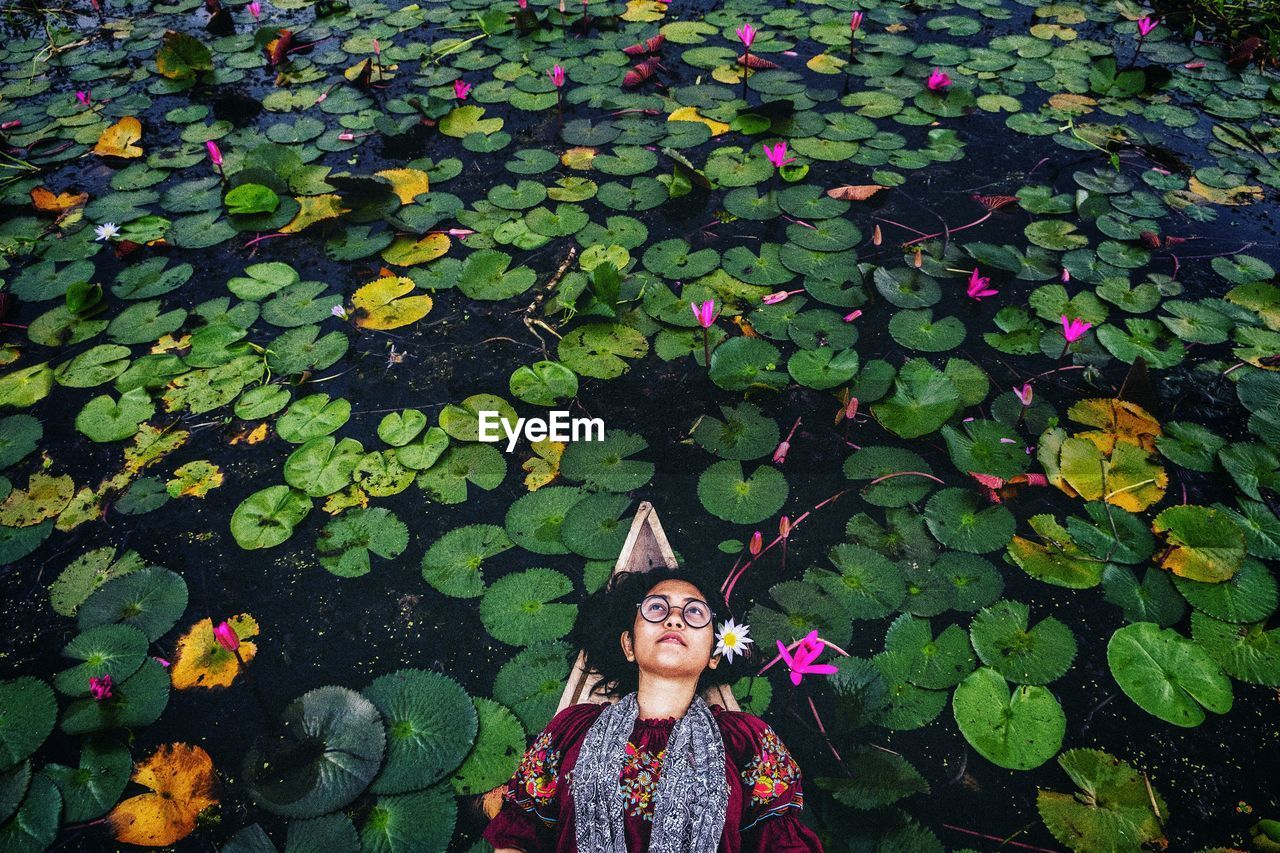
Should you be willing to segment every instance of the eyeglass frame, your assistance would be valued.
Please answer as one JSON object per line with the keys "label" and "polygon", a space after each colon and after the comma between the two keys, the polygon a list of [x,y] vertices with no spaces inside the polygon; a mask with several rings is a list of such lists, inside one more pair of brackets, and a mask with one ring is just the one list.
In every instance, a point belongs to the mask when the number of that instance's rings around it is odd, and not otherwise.
{"label": "eyeglass frame", "polygon": [[[674,605],[666,594],[650,594],[635,605],[643,619],[652,624],[659,624],[671,615],[672,611],[678,608],[681,612],[681,619],[691,628],[698,630],[713,624],[716,612],[709,603],[701,599],[687,599],[685,605]],[[707,609],[709,614],[708,620],[705,624],[696,626],[690,625],[685,615],[685,607],[695,603],[704,605]],[[643,603],[651,598],[663,599],[667,606],[667,613],[662,618],[657,620],[649,619],[642,609]]]}

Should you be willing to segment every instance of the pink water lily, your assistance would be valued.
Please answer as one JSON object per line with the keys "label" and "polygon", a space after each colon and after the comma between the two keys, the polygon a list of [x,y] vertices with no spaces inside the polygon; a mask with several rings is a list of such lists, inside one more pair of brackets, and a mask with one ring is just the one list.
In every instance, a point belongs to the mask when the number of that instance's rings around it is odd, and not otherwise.
{"label": "pink water lily", "polygon": [[1070,282],[1071,278],[1069,270],[1065,267],[1063,267],[1060,276],[1060,280],[1064,283]]}
{"label": "pink water lily", "polygon": [[772,461],[776,464],[783,464],[790,449],[790,441],[784,440],[779,443],[773,454]]}
{"label": "pink water lily", "polygon": [[379,41],[376,37],[372,39],[372,45],[375,56],[380,56],[380,45]]}
{"label": "pink water lily", "polygon": [[214,637],[217,643],[223,648],[233,653],[238,650],[240,641],[238,635],[225,619],[218,626],[214,628]]}
{"label": "pink water lily", "polygon": [[466,100],[471,89],[472,85],[460,79],[455,81],[453,85],[455,96],[458,100]]}
{"label": "pink water lily", "polygon": [[844,322],[851,322],[864,314],[861,309],[855,309],[855,310],[846,315],[842,318]]}
{"label": "pink water lily", "polygon": [[751,537],[748,548],[752,556],[757,556],[761,553],[763,545],[763,540],[761,530],[756,530]]}
{"label": "pink water lily", "polygon": [[107,673],[100,677],[91,676],[89,679],[89,688],[90,694],[95,701],[101,701],[112,697],[112,676]]}
{"label": "pink water lily", "polygon": [[860,29],[864,18],[864,13],[860,11],[856,11],[851,14],[850,25],[851,32],[855,32]]}
{"label": "pink water lily", "polygon": [[1140,35],[1144,38],[1157,27],[1159,23],[1159,19],[1145,16],[1137,21],[1137,27]]}
{"label": "pink water lily", "polygon": [[87,107],[90,106],[91,100],[89,91],[81,91],[80,90],[76,91],[76,98],[80,105]]}
{"label": "pink water lily", "polygon": [[976,300],[995,295],[999,292],[998,291],[988,287],[990,281],[989,277],[980,276],[979,269],[975,267],[972,272],[967,287],[967,295]]}
{"label": "pink water lily", "polygon": [[247,4],[247,9],[255,21],[259,19],[261,14],[261,4],[256,0],[252,0],[254,1]]}
{"label": "pink water lily", "polygon": [[210,140],[205,142],[209,160],[216,166],[221,167],[223,163],[223,159],[222,154],[216,142]]}
{"label": "pink water lily", "polygon": [[786,291],[786,290],[774,292],[762,297],[762,303],[770,305],[778,303],[788,298],[789,296],[804,292],[803,288],[798,290]]}
{"label": "pink water lily", "polygon": [[1064,337],[1068,344],[1072,343],[1082,338],[1085,334],[1092,326],[1092,324],[1079,318],[1074,318],[1069,321],[1067,315],[1061,315],[1061,319]]}
{"label": "pink water lily", "polygon": [[1014,387],[1013,391],[1023,406],[1026,407],[1031,405],[1033,397],[1033,388],[1029,382],[1023,384],[1020,388]]}
{"label": "pink water lily", "polygon": [[766,144],[762,144],[762,148],[769,162],[777,169],[794,162],[794,158],[788,156],[785,141],[777,143],[773,148]]}
{"label": "pink water lily", "polygon": [[527,0],[517,0],[518,9],[522,11],[527,10],[528,4]]}
{"label": "pink water lily", "polygon": [[825,641],[819,638],[817,630],[813,630],[802,640],[793,653],[789,653],[786,646],[781,640],[777,640],[780,656],[790,671],[790,678],[794,686],[799,686],[804,675],[826,675],[838,673],[839,669],[835,665],[813,663],[825,649]]}
{"label": "pink water lily", "polygon": [[932,71],[926,83],[927,88],[932,91],[937,91],[946,87],[951,86],[953,82],[946,73],[935,67]]}
{"label": "pink water lily", "polygon": [[563,68],[557,64],[553,68],[548,71],[549,76],[554,85],[558,88],[562,87],[565,81],[565,73]]}
{"label": "pink water lily", "polygon": [[701,305],[691,302],[690,304],[693,314],[698,323],[702,328],[706,329],[713,325],[719,314],[715,310],[715,304],[714,299],[704,301]]}
{"label": "pink water lily", "polygon": [[754,41],[758,31],[748,22],[735,30],[735,33],[745,47],[749,49]]}

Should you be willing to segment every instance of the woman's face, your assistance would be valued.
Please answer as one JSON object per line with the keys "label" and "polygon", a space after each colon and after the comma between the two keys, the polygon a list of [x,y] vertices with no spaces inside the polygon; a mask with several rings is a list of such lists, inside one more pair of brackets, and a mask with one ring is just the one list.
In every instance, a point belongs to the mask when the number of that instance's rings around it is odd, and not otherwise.
{"label": "woman's face", "polygon": [[702,601],[707,606],[704,595],[697,587],[687,581],[670,579],[664,580],[650,588],[646,595],[665,595],[670,605],[666,618],[659,622],[651,622],[645,619],[637,608],[631,634],[624,632],[621,636],[623,651],[629,660],[636,662],[641,671],[670,678],[698,678],[706,667],[717,668],[719,657],[712,658],[711,653],[714,643],[714,621],[696,629],[688,626],[684,618],[684,605],[695,600]]}

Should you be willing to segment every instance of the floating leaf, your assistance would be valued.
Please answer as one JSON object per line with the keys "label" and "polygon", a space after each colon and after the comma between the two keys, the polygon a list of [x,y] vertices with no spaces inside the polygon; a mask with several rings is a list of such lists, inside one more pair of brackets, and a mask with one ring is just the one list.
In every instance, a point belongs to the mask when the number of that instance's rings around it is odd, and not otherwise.
{"label": "floating leaf", "polygon": [[1120,628],[1112,634],[1107,646],[1107,660],[1113,675],[1125,694],[1147,712],[1176,725],[1193,728],[1205,720],[1204,708],[1223,715],[1231,709],[1233,699],[1231,684],[1218,665],[1201,647],[1171,629],[1163,629],[1153,623],[1139,622]]}
{"label": "floating leaf", "polygon": [[241,642],[237,650],[239,658],[216,641],[212,619],[206,618],[195,623],[178,641],[172,666],[169,675],[175,689],[182,690],[196,687],[209,688],[230,686],[241,672],[240,660],[249,663],[256,656],[256,643],[249,641],[259,633],[258,624],[251,615],[243,613],[226,620]]}
{"label": "floating leaf", "polygon": [[1010,688],[1004,678],[992,668],[982,667],[973,672],[955,690],[953,708],[956,721],[964,737],[981,755],[1001,767],[1018,770],[1027,770],[1041,765],[1058,753],[1065,733],[1066,719],[1059,703],[1050,691],[1044,687],[1023,685]]}
{"label": "floating leaf", "polygon": [[1165,535],[1166,549],[1157,562],[1162,568],[1194,581],[1217,583],[1231,579],[1239,569],[1245,557],[1245,542],[1243,533],[1228,514],[1212,508],[1192,505],[1166,507],[1152,522],[1152,532]]}
{"label": "floating leaf", "polygon": [[471,698],[453,679],[439,673],[415,669],[403,669],[375,679],[362,693],[383,715],[387,730],[386,758],[382,769],[371,785],[372,792],[378,794],[396,794],[417,790],[439,781],[457,768],[471,748],[477,733],[477,714]]}
{"label": "floating leaf", "polygon": [[103,131],[92,152],[101,156],[108,156],[131,159],[143,156],[143,149],[137,144],[141,138],[142,132],[141,123],[136,117],[126,116]]}
{"label": "floating leaf", "polygon": [[145,761],[137,765],[131,780],[151,789],[151,793],[137,795],[121,802],[107,815],[107,823],[115,839],[122,843],[156,847],[171,845],[184,838],[196,828],[197,816],[202,810],[218,803],[218,785],[212,760],[202,747],[181,743],[163,744]]}
{"label": "floating leaf", "polygon": [[1159,793],[1145,781],[1145,776],[1126,763],[1102,751],[1089,749],[1072,749],[1063,753],[1057,761],[1081,790],[1070,794],[1038,789],[1037,807],[1046,825],[1055,838],[1078,853],[1092,853],[1096,851],[1123,851],[1166,847],[1167,840],[1161,827],[1164,816],[1169,814],[1168,807]]}
{"label": "floating leaf", "polygon": [[433,302],[429,295],[405,296],[416,288],[411,278],[385,276],[359,288],[351,299],[356,311],[356,324],[365,328],[384,330],[399,328],[421,319],[430,312]]}

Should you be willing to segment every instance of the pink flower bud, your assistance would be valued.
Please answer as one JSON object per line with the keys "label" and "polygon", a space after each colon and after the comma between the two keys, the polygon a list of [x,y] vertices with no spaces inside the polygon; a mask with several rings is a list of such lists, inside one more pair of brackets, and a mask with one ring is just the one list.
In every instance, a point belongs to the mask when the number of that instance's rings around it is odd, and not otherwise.
{"label": "pink flower bud", "polygon": [[757,556],[761,553],[762,547],[762,535],[761,531],[757,530],[752,535],[749,545],[749,551],[753,556]]}
{"label": "pink flower bud", "polygon": [[349,132],[343,132],[338,134],[338,139],[342,141],[353,141],[355,137],[353,133]]}
{"label": "pink flower bud", "polygon": [[222,154],[216,142],[210,140],[205,142],[209,158],[215,166],[221,166],[223,162]]}
{"label": "pink flower bud", "polygon": [[239,647],[239,637],[227,621],[222,621],[214,630],[214,637],[219,646],[231,652],[235,652]]}

